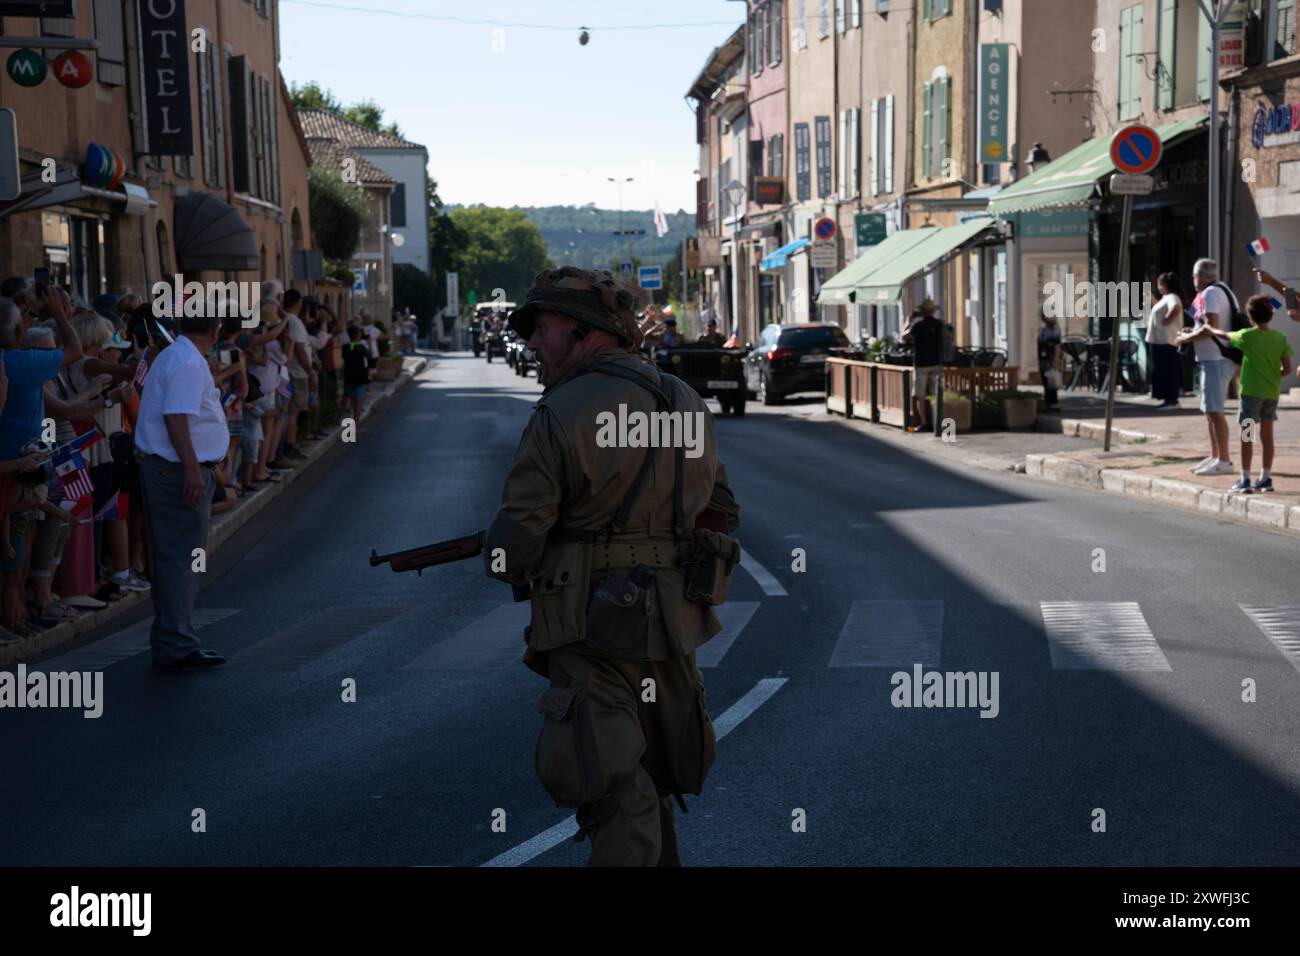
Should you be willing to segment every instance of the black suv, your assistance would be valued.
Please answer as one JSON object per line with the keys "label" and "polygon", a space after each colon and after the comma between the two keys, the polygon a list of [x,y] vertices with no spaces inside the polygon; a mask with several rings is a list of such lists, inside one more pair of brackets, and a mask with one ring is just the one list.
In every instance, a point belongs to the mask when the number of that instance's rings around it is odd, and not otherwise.
{"label": "black suv", "polygon": [[829,353],[850,346],[849,339],[837,325],[826,323],[768,325],[744,361],[746,386],[765,405],[776,404],[791,393],[808,391],[825,392],[825,359]]}

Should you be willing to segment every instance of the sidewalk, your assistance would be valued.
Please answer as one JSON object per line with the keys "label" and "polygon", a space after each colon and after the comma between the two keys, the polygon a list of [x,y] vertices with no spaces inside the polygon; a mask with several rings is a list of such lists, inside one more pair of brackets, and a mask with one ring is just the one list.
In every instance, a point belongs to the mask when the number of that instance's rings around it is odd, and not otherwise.
{"label": "sidewalk", "polygon": [[[1300,395],[1283,396],[1275,425],[1276,455],[1272,471],[1275,494],[1227,494],[1227,489],[1238,480],[1240,467],[1239,427],[1236,422],[1238,400],[1229,400],[1227,412],[1234,474],[1212,477],[1193,475],[1187,470],[1209,454],[1208,429],[1197,397],[1183,397],[1177,410],[1155,411],[1153,399],[1134,396],[1117,396],[1111,452],[1101,451],[1105,418],[1105,396],[1082,392],[1062,393],[1061,415],[1040,417],[1038,429],[1091,440],[1078,450],[1026,454],[1025,472],[1033,477],[1081,485],[1113,493],[1300,533]],[[1256,446],[1252,464],[1252,480],[1258,476],[1263,449]]]}
{"label": "sidewalk", "polygon": [[[234,509],[212,519],[207,546],[208,558],[257,514],[281,495],[324,457],[341,439],[341,430],[336,425],[325,438],[304,446],[305,460],[294,470],[282,472],[282,482],[264,486],[260,493],[240,498]],[[21,642],[0,647],[0,668],[42,655],[117,618],[150,599],[149,594],[129,593],[101,610],[84,612],[75,620],[40,632]],[[379,412],[422,371],[438,353],[403,358],[403,370],[394,382],[372,384],[368,390],[373,396],[362,413],[363,422]]]}

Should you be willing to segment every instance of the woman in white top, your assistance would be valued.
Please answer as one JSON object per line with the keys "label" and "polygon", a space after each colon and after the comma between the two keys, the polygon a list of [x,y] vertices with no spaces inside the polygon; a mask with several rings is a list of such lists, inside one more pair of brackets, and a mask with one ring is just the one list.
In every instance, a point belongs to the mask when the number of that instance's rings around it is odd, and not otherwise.
{"label": "woman in white top", "polygon": [[1157,277],[1157,286],[1161,296],[1148,313],[1145,339],[1149,347],[1149,364],[1153,398],[1160,400],[1159,408],[1177,408],[1181,389],[1181,372],[1175,340],[1183,325],[1184,295],[1181,283],[1176,273],[1168,272]]}

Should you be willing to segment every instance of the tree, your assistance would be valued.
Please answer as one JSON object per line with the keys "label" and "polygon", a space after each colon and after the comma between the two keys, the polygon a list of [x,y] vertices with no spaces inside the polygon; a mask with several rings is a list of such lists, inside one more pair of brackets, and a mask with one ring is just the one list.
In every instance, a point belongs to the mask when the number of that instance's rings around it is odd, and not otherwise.
{"label": "tree", "polygon": [[309,208],[313,230],[319,247],[326,258],[347,261],[359,245],[363,220],[368,211],[368,201],[362,188],[344,181],[338,171],[324,163],[309,168]]}
{"label": "tree", "polygon": [[399,310],[407,309],[420,320],[422,324],[434,314],[436,303],[436,287],[431,277],[415,265],[409,263],[395,264],[393,269],[394,287],[394,308]]}
{"label": "tree", "polygon": [[492,300],[494,289],[501,288],[507,300],[521,303],[532,280],[539,271],[550,266],[546,245],[537,226],[529,221],[522,210],[478,206],[453,210],[449,219],[465,240],[458,256],[461,289],[477,291],[480,301]]}
{"label": "tree", "polygon": [[402,138],[402,131],[394,121],[385,125],[383,121],[384,112],[382,107],[372,100],[365,100],[351,105],[343,109],[341,116],[345,119],[376,132],[381,133],[398,138]]}
{"label": "tree", "polygon": [[341,117],[343,108],[339,100],[328,90],[324,89],[315,81],[309,81],[301,86],[295,83],[290,85],[290,97],[295,108],[302,110],[325,110]]}

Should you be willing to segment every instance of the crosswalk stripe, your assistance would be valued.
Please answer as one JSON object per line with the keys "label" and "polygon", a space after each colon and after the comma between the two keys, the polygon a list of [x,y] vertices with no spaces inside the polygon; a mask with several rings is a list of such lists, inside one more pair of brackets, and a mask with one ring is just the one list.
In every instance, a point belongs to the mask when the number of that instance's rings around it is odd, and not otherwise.
{"label": "crosswalk stripe", "polygon": [[501,605],[483,617],[425,651],[406,665],[406,669],[423,670],[461,669],[483,667],[505,667],[518,663],[524,651],[524,629],[530,620],[531,605],[525,602]]}
{"label": "crosswalk stripe", "polygon": [[696,651],[696,663],[698,667],[715,667],[719,664],[734,642],[753,616],[761,602],[753,601],[734,601],[723,604],[715,609],[723,626],[722,630]]}
{"label": "crosswalk stripe", "polygon": [[[576,816],[571,816],[521,844],[494,857],[480,866],[484,867],[512,867],[524,864],[573,836],[577,829]],[[763,678],[739,700],[714,720],[715,739],[720,741],[766,702],[787,682],[787,678]]]}
{"label": "crosswalk stripe", "polygon": [[1300,672],[1300,605],[1280,606],[1269,607],[1240,605],[1242,609],[1296,669]]}
{"label": "crosswalk stripe", "polygon": [[742,548],[740,564],[754,579],[768,596],[787,596],[787,592],[777,579],[769,572],[747,551]]}
{"label": "crosswalk stripe", "polygon": [[359,636],[384,625],[406,611],[405,607],[344,606],[327,608],[292,625],[255,642],[233,656],[234,662],[251,671],[293,671],[316,661]]}
{"label": "crosswalk stripe", "polygon": [[829,667],[895,667],[919,663],[925,666],[939,666],[943,626],[943,601],[859,600],[853,602],[830,659]]}
{"label": "crosswalk stripe", "polygon": [[[151,617],[122,629],[101,639],[84,645],[40,663],[42,669],[89,671],[102,670],[138,654],[150,651],[149,638],[152,621]],[[193,626],[198,630],[240,613],[240,609],[216,608],[195,609],[192,619]]]}
{"label": "crosswalk stripe", "polygon": [[1137,602],[1041,602],[1040,606],[1046,630],[1053,670],[1171,671],[1170,666],[1149,627]]}

